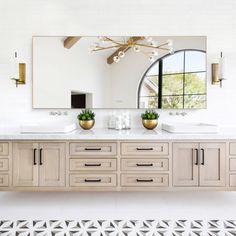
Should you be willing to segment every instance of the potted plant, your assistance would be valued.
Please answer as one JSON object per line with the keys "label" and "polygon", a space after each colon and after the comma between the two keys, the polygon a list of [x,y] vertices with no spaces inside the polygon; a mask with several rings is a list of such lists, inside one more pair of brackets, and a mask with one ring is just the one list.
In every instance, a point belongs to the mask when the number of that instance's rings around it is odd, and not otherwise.
{"label": "potted plant", "polygon": [[92,110],[88,109],[84,109],[86,110],[82,110],[77,117],[78,118],[80,127],[86,130],[87,130],[91,129],[94,126],[95,122],[95,114]]}
{"label": "potted plant", "polygon": [[143,126],[147,129],[150,129],[151,130],[157,127],[158,123],[159,114],[156,111],[152,110],[146,110],[145,112],[141,114],[142,122]]}

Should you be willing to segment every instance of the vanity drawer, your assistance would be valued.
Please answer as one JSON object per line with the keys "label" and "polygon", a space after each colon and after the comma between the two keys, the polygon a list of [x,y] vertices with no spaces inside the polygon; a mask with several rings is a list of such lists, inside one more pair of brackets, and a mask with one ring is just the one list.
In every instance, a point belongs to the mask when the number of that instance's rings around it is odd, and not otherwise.
{"label": "vanity drawer", "polygon": [[86,170],[93,171],[91,170],[100,171],[115,171],[116,169],[116,159],[78,159],[80,158],[75,159],[71,158],[73,159],[70,159],[70,171],[88,171]]}
{"label": "vanity drawer", "polygon": [[169,183],[168,176],[168,174],[122,174],[121,177],[121,186],[139,186],[156,187],[168,187]]}
{"label": "vanity drawer", "polygon": [[232,187],[236,187],[236,174],[231,174],[229,177],[229,186]]}
{"label": "vanity drawer", "polygon": [[117,180],[116,179],[116,174],[71,174],[70,177],[70,186],[73,187],[97,187],[95,186],[102,187],[115,187],[116,185]]}
{"label": "vanity drawer", "polygon": [[232,171],[236,171],[236,158],[230,158],[229,161],[230,161],[229,166],[229,170]]}
{"label": "vanity drawer", "polygon": [[9,169],[9,163],[8,159],[0,159],[0,171],[8,171]]}
{"label": "vanity drawer", "polygon": [[146,158],[138,160],[139,159],[121,159],[121,169],[125,171],[141,171],[139,170],[148,171],[154,171],[152,170],[159,171],[168,171],[169,167],[167,158],[151,159],[144,159]]}
{"label": "vanity drawer", "polygon": [[145,143],[141,142],[137,142],[133,143],[121,143],[121,154],[123,155],[132,156],[156,155],[168,155],[169,153],[169,144],[167,143],[162,143],[150,142]]}
{"label": "vanity drawer", "polygon": [[108,143],[84,142],[77,142],[75,143],[70,143],[70,155],[75,156],[75,155],[78,156],[84,155],[82,156],[90,155],[94,155],[98,156],[99,155],[103,156],[112,155],[116,155],[117,151],[117,147],[116,143],[112,143],[106,142]]}
{"label": "vanity drawer", "polygon": [[0,187],[10,186],[9,185],[9,178],[8,174],[0,174]]}
{"label": "vanity drawer", "polygon": [[232,155],[236,155],[236,142],[231,142],[229,145],[229,154]]}
{"label": "vanity drawer", "polygon": [[0,156],[8,156],[9,152],[9,144],[7,143],[0,142]]}

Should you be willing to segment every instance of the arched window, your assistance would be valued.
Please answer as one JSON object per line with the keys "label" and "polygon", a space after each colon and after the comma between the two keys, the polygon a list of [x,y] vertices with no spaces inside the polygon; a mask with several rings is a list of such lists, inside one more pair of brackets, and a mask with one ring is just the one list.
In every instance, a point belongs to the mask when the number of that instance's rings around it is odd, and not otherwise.
{"label": "arched window", "polygon": [[173,54],[169,54],[157,60],[148,68],[140,82],[138,92],[138,108],[151,108],[176,109],[206,108],[206,51],[187,49],[178,51]]}

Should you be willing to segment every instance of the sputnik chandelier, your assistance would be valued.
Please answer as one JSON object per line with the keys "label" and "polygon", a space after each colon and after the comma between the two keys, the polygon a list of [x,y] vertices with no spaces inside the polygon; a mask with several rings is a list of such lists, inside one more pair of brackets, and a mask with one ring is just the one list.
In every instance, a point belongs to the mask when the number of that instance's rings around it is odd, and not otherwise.
{"label": "sputnik chandelier", "polygon": [[118,49],[111,55],[112,57],[113,62],[118,62],[123,58],[125,57],[126,53],[129,49],[133,49],[133,51],[138,53],[139,52],[147,56],[150,61],[153,62],[156,60],[159,54],[159,50],[167,51],[168,53],[172,54],[173,52],[173,44],[172,40],[167,40],[167,41],[160,44],[156,43],[158,42],[153,39],[154,38],[149,36],[147,37],[140,37],[135,36],[131,37],[116,37],[100,36],[93,46],[91,46],[90,51],[92,53],[104,50],[113,49]]}

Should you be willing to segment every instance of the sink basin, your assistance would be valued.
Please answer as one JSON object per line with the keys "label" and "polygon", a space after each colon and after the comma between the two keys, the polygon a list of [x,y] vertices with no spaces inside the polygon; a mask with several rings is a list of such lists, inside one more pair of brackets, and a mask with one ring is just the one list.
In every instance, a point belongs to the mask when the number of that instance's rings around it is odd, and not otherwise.
{"label": "sink basin", "polygon": [[76,129],[77,129],[77,127],[76,123],[59,123],[55,122],[57,123],[42,123],[26,125],[22,125],[20,128],[20,132],[23,133],[37,133],[35,134],[42,133],[52,133],[50,134],[57,133],[68,133]]}
{"label": "sink basin", "polygon": [[219,130],[218,126],[214,124],[200,123],[163,123],[162,125],[162,129],[171,133],[217,133]]}

